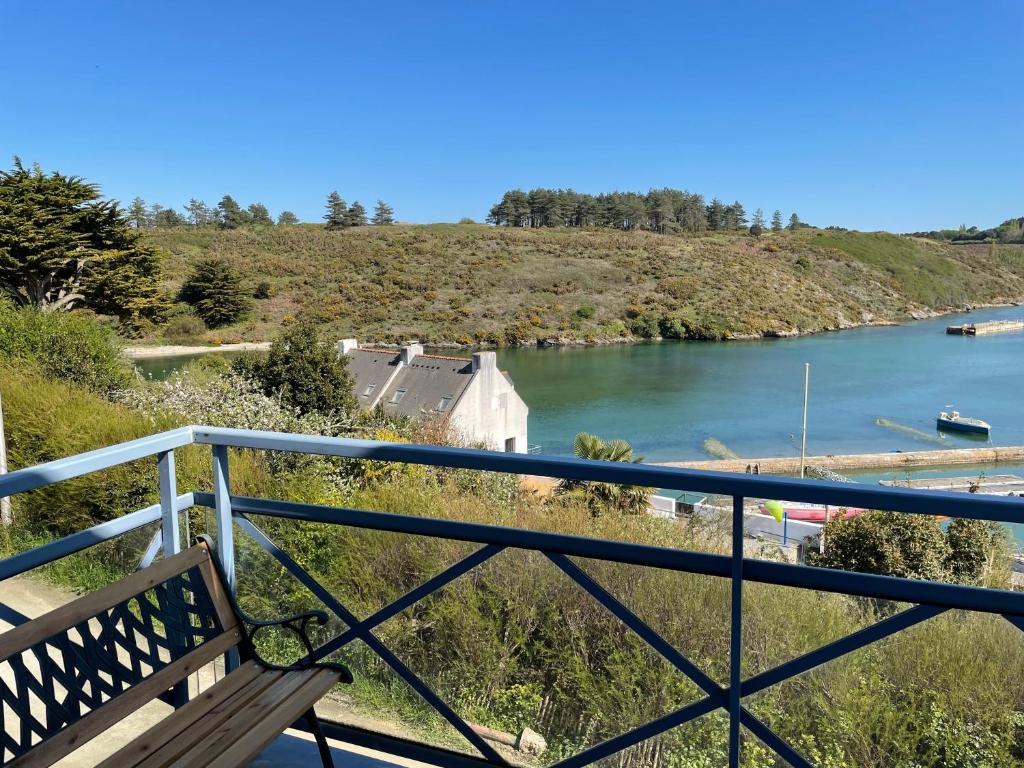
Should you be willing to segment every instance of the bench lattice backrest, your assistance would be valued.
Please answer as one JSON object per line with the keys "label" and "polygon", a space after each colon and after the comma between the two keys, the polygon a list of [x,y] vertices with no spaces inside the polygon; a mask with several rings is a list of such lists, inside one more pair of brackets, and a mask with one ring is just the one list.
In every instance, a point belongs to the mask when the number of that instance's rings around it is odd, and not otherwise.
{"label": "bench lattice backrest", "polygon": [[0,636],[0,762],[6,763],[28,754],[46,740],[46,752],[65,753],[168,689],[239,641],[235,621],[205,545],[198,545]]}

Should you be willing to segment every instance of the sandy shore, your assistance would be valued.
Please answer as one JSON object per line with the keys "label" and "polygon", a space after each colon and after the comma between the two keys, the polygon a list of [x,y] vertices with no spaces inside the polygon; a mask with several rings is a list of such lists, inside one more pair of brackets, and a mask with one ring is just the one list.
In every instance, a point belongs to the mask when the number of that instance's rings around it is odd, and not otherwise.
{"label": "sandy shore", "polygon": [[215,352],[267,351],[271,347],[271,342],[242,342],[237,343],[208,346],[169,345],[125,347],[122,351],[124,355],[130,359],[149,359],[173,356],[192,355],[198,355]]}

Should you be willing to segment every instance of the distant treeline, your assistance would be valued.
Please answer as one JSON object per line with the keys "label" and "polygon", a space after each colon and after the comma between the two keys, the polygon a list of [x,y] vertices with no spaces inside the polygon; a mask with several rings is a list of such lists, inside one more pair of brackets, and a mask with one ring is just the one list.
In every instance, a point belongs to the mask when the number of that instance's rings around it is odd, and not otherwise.
{"label": "distant treeline", "polygon": [[941,241],[970,243],[975,242],[1024,243],[1024,217],[1007,219],[996,227],[987,229],[980,229],[976,226],[969,227],[962,225],[957,229],[953,229],[908,233],[912,236],[927,238]]}
{"label": "distant treeline", "polygon": [[[256,201],[244,208],[230,195],[225,195],[216,206],[209,206],[204,201],[194,198],[182,207],[184,213],[158,204],[147,205],[141,197],[136,197],[130,205],[127,214],[129,222],[136,228],[166,228],[184,226],[214,226],[226,229],[233,229],[247,225],[274,225],[275,221],[265,204]],[[335,190],[328,196],[327,213],[324,217],[329,229],[368,225],[386,225],[394,223],[393,209],[382,200],[378,200],[372,220],[368,220],[365,209],[357,200],[349,207]],[[299,223],[299,219],[292,211],[284,210],[277,216],[276,225],[293,225]]]}
{"label": "distant treeline", "polygon": [[[645,194],[634,192],[615,192],[592,195],[571,190],[538,188],[529,191],[509,190],[490,210],[488,221],[498,226],[521,227],[601,227],[628,230],[641,229],[665,233],[713,230],[736,230],[750,228],[756,235],[768,228],[762,209],[757,209],[751,220],[739,200],[727,205],[716,197],[707,203],[702,195],[669,188],[651,190]],[[769,226],[775,232],[783,229],[782,213],[776,209]],[[789,229],[796,229],[805,226],[795,212],[789,218]]]}

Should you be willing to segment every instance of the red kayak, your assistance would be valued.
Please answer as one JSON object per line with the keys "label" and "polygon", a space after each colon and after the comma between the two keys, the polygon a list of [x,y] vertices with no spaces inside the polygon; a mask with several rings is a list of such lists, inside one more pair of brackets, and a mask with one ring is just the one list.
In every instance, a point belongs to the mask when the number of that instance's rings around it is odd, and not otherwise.
{"label": "red kayak", "polygon": [[[826,515],[829,520],[837,518],[841,513],[845,518],[853,517],[867,510],[862,508],[831,506],[794,502],[783,505],[783,510],[786,518],[793,520],[821,522],[826,522]],[[759,507],[759,511],[764,514],[770,514],[763,502]]]}

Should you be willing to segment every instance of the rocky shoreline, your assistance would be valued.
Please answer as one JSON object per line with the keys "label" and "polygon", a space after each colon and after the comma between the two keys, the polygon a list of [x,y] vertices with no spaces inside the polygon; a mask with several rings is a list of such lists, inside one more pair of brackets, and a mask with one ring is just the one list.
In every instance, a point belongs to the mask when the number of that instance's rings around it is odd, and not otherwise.
{"label": "rocky shoreline", "polygon": [[[860,322],[842,321],[835,326],[812,329],[775,329],[754,333],[738,333],[719,338],[700,338],[688,339],[694,341],[755,341],[769,339],[793,338],[865,327],[895,326],[905,322],[932,319],[953,314],[967,313],[980,309],[1000,308],[1024,305],[1024,301],[984,304],[973,304],[941,311],[928,308],[911,310],[903,320],[877,319],[869,313],[865,313]],[[216,345],[161,345],[124,347],[123,354],[130,359],[148,359],[184,355],[196,355],[217,352],[267,351],[271,344],[267,342],[245,342]],[[520,348],[591,347],[669,341],[660,337],[642,338],[626,336],[614,338],[586,339],[571,337],[549,337],[507,346]],[[431,342],[427,346],[438,349],[464,349],[497,348],[492,343],[464,344],[456,342]],[[371,342],[366,345],[382,348],[399,348],[400,344],[389,342]]]}

